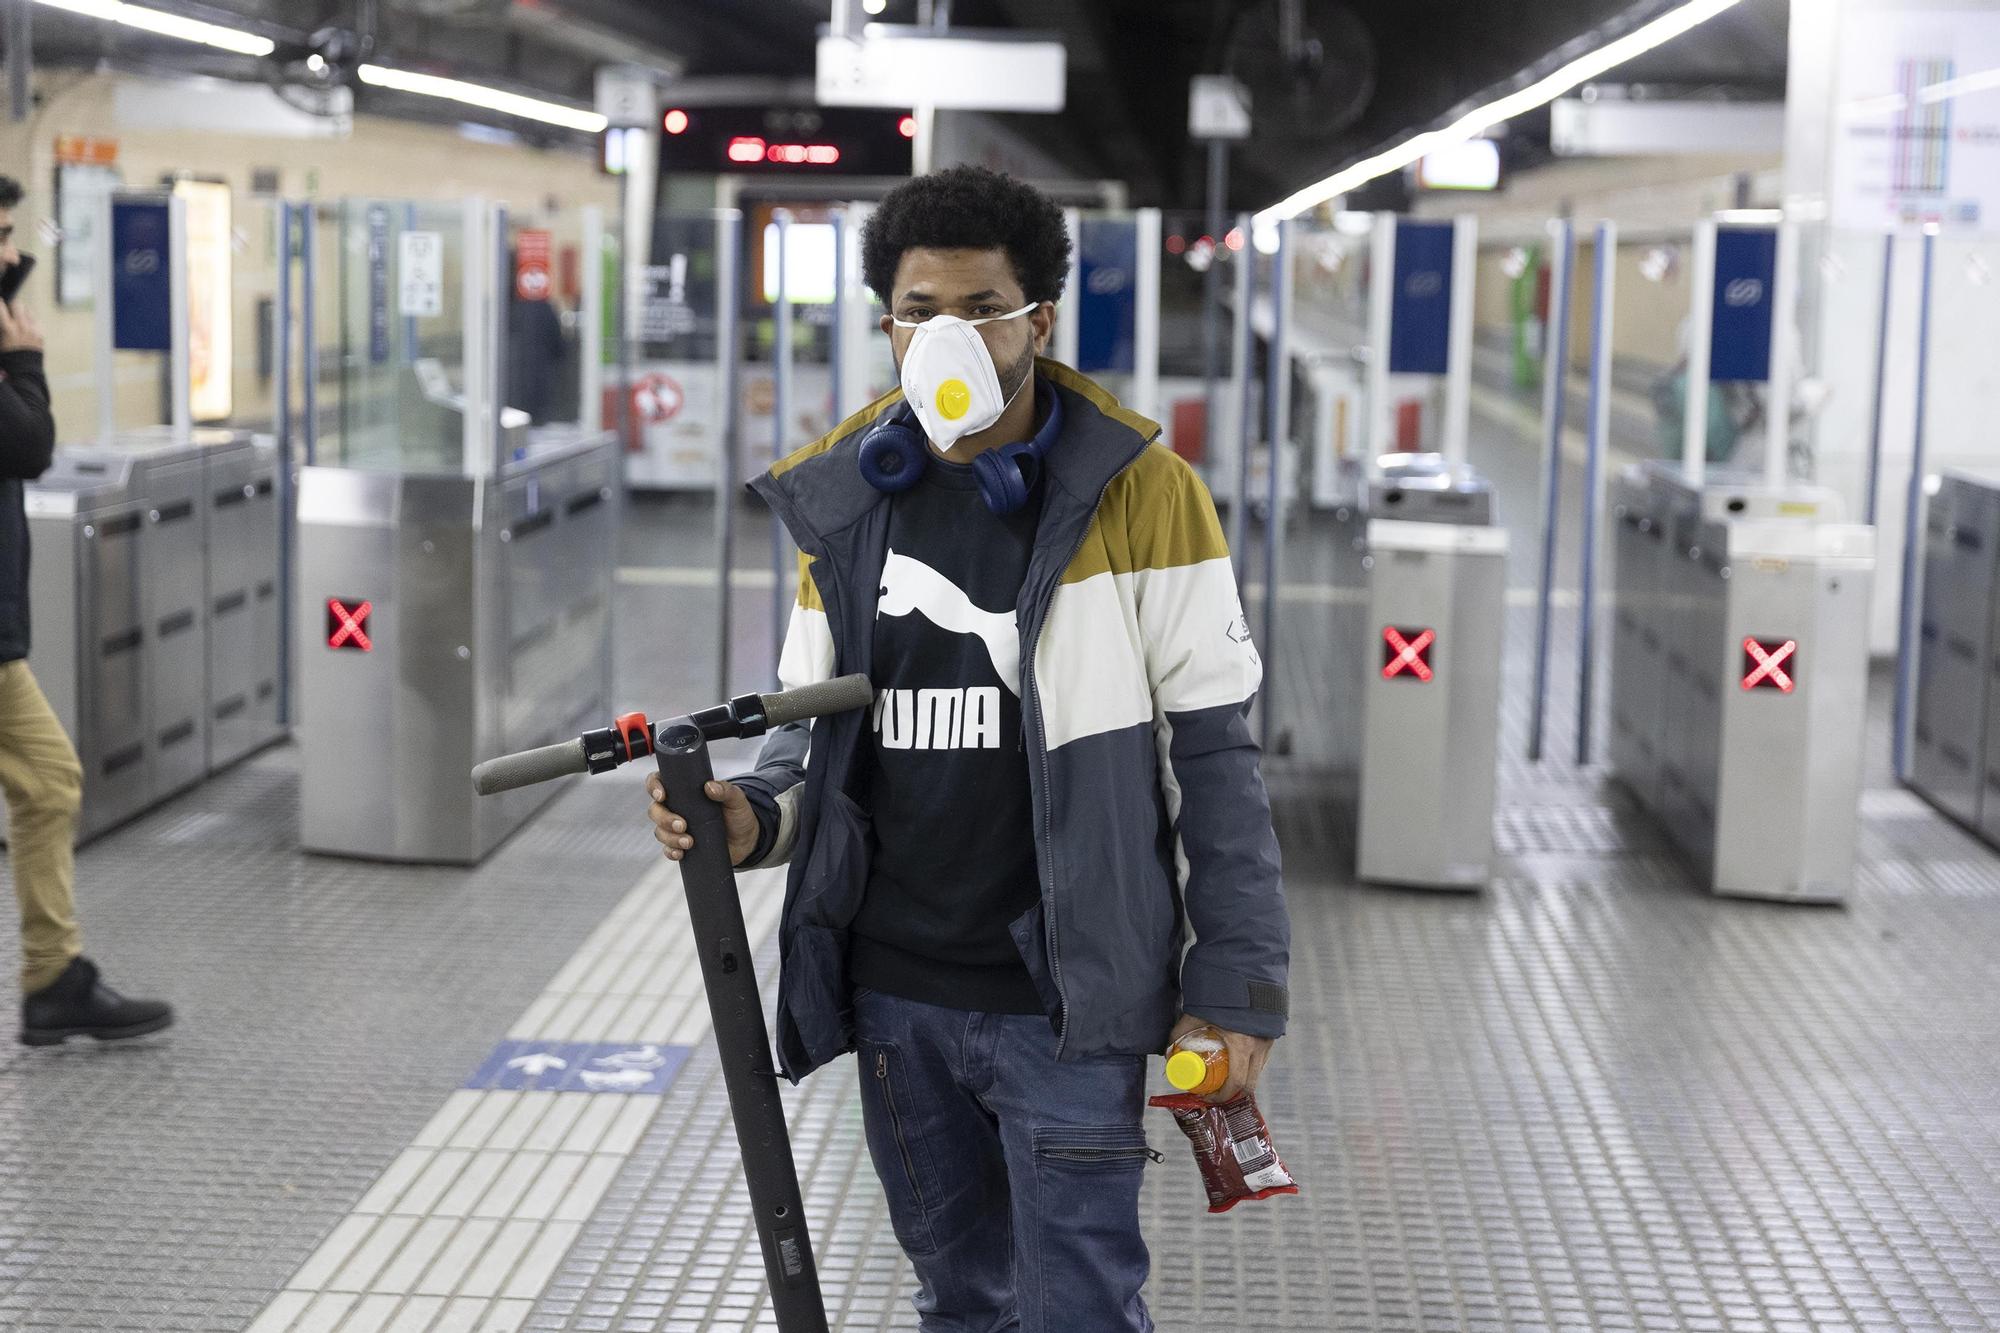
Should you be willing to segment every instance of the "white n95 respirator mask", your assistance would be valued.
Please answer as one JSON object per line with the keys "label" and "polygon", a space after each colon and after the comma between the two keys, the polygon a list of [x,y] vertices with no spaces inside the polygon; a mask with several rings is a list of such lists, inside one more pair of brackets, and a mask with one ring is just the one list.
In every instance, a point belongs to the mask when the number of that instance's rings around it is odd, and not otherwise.
{"label": "white n95 respirator mask", "polygon": [[896,325],[914,330],[901,365],[900,380],[906,398],[931,442],[940,450],[948,453],[962,437],[987,429],[999,420],[1012,398],[1003,395],[997,370],[977,327],[987,323],[1018,318],[1033,311],[1039,303],[1032,303],[1008,314],[969,320],[944,314],[920,321],[893,320]]}

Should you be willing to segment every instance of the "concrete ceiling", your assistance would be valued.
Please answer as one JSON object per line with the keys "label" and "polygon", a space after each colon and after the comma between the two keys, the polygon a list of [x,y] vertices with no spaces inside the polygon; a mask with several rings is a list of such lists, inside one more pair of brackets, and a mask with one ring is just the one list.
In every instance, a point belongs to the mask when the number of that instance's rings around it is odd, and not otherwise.
{"label": "concrete ceiling", "polygon": [[[1677,5],[1681,0],[956,0],[953,25],[1059,33],[1069,52],[1068,106],[1059,116],[1005,116],[1008,125],[1081,176],[1124,179],[1134,202],[1194,209],[1204,198],[1205,154],[1185,133],[1188,79],[1197,73],[1234,72],[1252,86],[1256,120],[1253,138],[1231,151],[1230,207],[1257,207],[1497,86],[1601,27],[1634,24]],[[810,77],[816,28],[829,17],[825,0],[364,0],[148,0],[165,7],[265,29],[298,61],[312,33],[364,26],[372,9],[378,54],[401,64],[587,101],[594,67],[618,55],[678,76]],[[1787,0],[1744,0],[1738,7],[1612,76],[1683,95],[1768,97],[1782,95]],[[242,60],[37,7],[35,47],[38,61],[114,63],[214,73],[242,72]],[[364,88],[359,100],[398,115],[450,114]],[[1532,161],[1544,120],[1529,118],[1506,151]],[[884,21],[915,22],[918,0],[888,0]]]}

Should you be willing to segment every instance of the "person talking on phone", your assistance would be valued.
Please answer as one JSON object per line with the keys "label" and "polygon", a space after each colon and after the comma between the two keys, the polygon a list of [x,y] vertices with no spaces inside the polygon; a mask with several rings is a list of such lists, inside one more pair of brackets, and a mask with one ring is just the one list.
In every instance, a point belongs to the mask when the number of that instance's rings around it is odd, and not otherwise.
{"label": "person talking on phone", "polygon": [[83,956],[74,905],[74,830],[84,779],[76,753],[29,667],[29,544],[22,484],[41,476],[52,460],[55,432],[44,368],[42,332],[18,294],[34,261],[17,249],[15,211],[24,197],[19,182],[0,175],[0,791],[7,807],[9,849],[23,938],[21,1042],[54,1046],[73,1036],[115,1040],[155,1033],[172,1025],[172,1009],[162,1002],[124,998],[104,983],[94,962]]}
{"label": "person talking on phone", "polygon": [[[875,707],[773,732],[753,773],[715,785],[737,867],[790,863],[776,1029],[782,1071],[795,1080],[848,1051],[858,1051],[865,1133],[895,1231],[916,1272],[923,1330],[1151,1330],[1138,1200],[1150,1149],[1144,1127],[1146,1056],[1203,1024],[1224,1031],[1232,1075],[1218,1102],[1253,1086],[1286,1022],[1289,927],[1268,800],[1246,714],[1262,678],[1211,496],[1186,462],[1157,442],[1160,429],[1075,370],[1046,359],[1071,248],[1062,209],[1030,186],[989,170],[958,166],[903,183],[880,201],[862,236],[864,278],[882,301],[901,386],[753,482],[804,552],[779,674],[786,688],[860,672],[876,686]],[[693,840],[656,776],[648,782],[656,838],[679,860]]]}

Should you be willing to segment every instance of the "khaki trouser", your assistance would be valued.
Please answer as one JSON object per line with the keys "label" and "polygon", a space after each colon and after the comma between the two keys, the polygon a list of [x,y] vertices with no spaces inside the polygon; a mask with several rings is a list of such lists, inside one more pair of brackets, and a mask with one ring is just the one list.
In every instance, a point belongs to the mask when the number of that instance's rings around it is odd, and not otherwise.
{"label": "khaki trouser", "polygon": [[21,912],[24,956],[21,980],[24,991],[34,991],[52,983],[81,951],[81,934],[73,913],[74,827],[81,800],[82,772],[75,750],[25,661],[0,663],[0,793],[4,793],[9,819],[8,832],[14,882]]}

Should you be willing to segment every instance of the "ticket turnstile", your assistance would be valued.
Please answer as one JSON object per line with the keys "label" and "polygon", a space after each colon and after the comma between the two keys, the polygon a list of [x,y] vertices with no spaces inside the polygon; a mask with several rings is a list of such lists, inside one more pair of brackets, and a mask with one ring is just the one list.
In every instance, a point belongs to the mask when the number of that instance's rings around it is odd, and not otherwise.
{"label": "ticket turnstile", "polygon": [[1925,527],[1915,700],[1908,783],[1932,804],[1988,841],[2000,844],[2000,728],[1994,725],[1994,707],[2000,699],[2000,655],[1995,652],[1996,599],[2000,599],[2000,475],[1953,469],[1940,475],[1928,506]]}
{"label": "ticket turnstile", "polygon": [[285,735],[279,712],[281,614],[278,561],[281,516],[277,491],[277,451],[272,440],[239,434],[230,444],[212,449],[206,457],[205,492],[209,508],[206,601],[209,624],[206,678],[210,771],[221,769]]}
{"label": "ticket turnstile", "polygon": [[1667,465],[1630,469],[1614,485],[1616,611],[1610,681],[1612,771],[1656,817],[1716,894],[1795,901],[1840,901],[1852,888],[1867,680],[1867,611],[1874,573],[1874,529],[1843,522],[1837,495],[1802,484],[1772,487],[1742,474],[1711,473],[1700,487],[1689,486]]}
{"label": "ticket turnstile", "polygon": [[1356,876],[1364,881],[1447,889],[1482,889],[1491,875],[1507,543],[1506,530],[1494,524],[1491,488],[1475,471],[1429,454],[1386,459],[1360,501],[1335,513],[1344,536],[1338,547],[1335,614],[1342,620],[1332,664],[1344,687],[1335,693],[1336,767],[1350,777]]}
{"label": "ticket turnstile", "polygon": [[274,447],[242,431],[202,429],[180,444],[164,429],[116,436],[110,443],[62,447],[48,473],[25,489],[25,501],[36,558],[31,571],[32,662],[56,713],[77,747],[86,774],[78,837],[84,840],[186,788],[283,734],[276,713],[278,625],[274,583],[278,554]]}
{"label": "ticket turnstile", "polygon": [[30,574],[31,663],[45,694],[76,748],[84,771],[84,796],[76,833],[80,842],[144,809],[153,799],[145,620],[141,602],[142,545],[148,501],[133,484],[134,463],[122,459],[82,474],[60,466],[26,489],[25,505],[34,557]]}
{"label": "ticket turnstile", "polygon": [[481,759],[575,736],[610,715],[611,618],[621,456],[609,435],[552,428],[539,432],[532,453],[491,479],[456,474],[309,467],[300,471],[295,653],[299,668],[301,752],[301,844],[308,851],[396,861],[475,864],[545,804],[555,789],[533,788],[479,801],[464,776]]}

